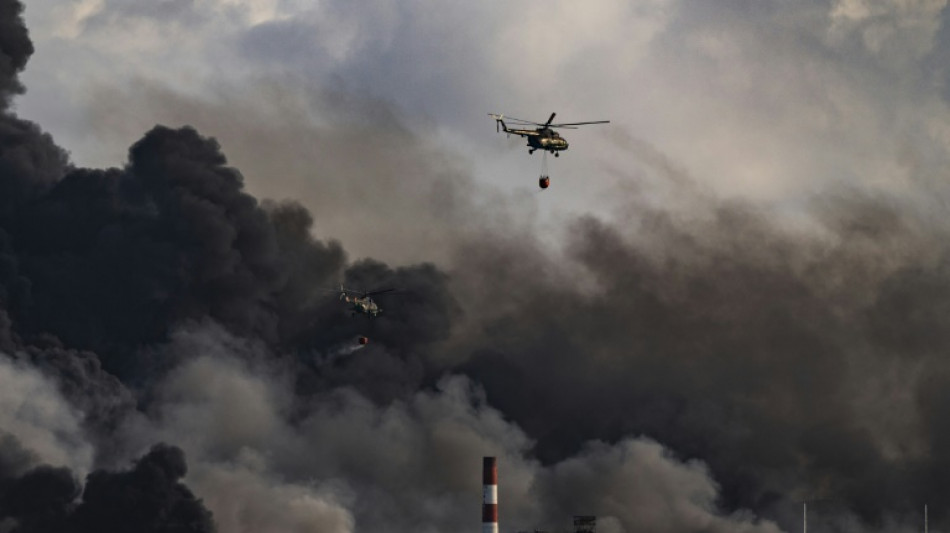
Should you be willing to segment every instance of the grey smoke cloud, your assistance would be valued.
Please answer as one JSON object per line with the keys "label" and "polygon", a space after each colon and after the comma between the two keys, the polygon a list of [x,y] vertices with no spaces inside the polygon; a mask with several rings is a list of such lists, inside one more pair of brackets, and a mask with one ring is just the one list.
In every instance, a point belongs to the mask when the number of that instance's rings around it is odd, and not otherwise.
{"label": "grey smoke cloud", "polygon": [[4,440],[14,438],[18,445],[31,453],[30,461],[15,465],[18,469],[37,464],[46,464],[60,467],[65,466],[81,474],[89,472],[92,467],[94,450],[87,441],[82,428],[82,413],[68,402],[60,393],[55,383],[31,366],[2,356],[0,360],[0,430],[3,434]]}
{"label": "grey smoke cloud", "polygon": [[[488,404],[478,385],[460,376],[446,376],[431,390],[421,391],[386,405],[377,405],[352,389],[341,387],[317,397],[296,409],[291,409],[287,381],[292,378],[277,368],[261,367],[261,357],[248,357],[255,349],[213,327],[199,327],[182,334],[170,349],[187,351],[192,355],[159,386],[161,398],[154,403],[153,429],[162,439],[181,443],[193,465],[187,480],[213,513],[220,528],[227,531],[275,530],[288,526],[300,531],[344,531],[387,528],[394,531],[464,529],[477,521],[480,455],[500,456],[502,516],[506,528],[566,527],[572,510],[600,513],[607,530],[630,531],[649,526],[666,531],[709,530],[778,531],[770,522],[755,523],[747,514],[722,515],[716,507],[717,487],[701,461],[681,462],[660,445],[647,439],[630,439],[611,445],[594,441],[580,455],[547,467],[530,458],[531,441],[523,431]],[[234,410],[243,414],[239,419],[225,415]]]}

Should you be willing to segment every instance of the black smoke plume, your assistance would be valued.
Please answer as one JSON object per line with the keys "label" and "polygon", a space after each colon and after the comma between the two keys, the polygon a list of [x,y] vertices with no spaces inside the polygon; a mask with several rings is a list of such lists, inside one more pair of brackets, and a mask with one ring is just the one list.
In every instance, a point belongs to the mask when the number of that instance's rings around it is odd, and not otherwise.
{"label": "black smoke plume", "polygon": [[[292,389],[305,398],[339,386],[351,386],[382,402],[415,390],[424,380],[423,351],[446,336],[457,307],[447,288],[447,277],[431,264],[393,268],[369,259],[347,267],[340,244],[320,242],[311,237],[312,218],[304,208],[292,203],[261,203],[244,191],[242,175],[228,164],[217,143],[189,128],[156,127],[131,147],[125,167],[102,170],[75,168],[47,133],[8,111],[9,98],[23,89],[16,76],[33,52],[17,1],[0,2],[0,67],[3,113],[0,117],[0,349],[10,360],[40,371],[81,417],[83,437],[93,444],[95,464],[114,465],[143,444],[136,433],[154,398],[150,388],[183,361],[181,354],[163,348],[177,327],[210,322],[262,345],[275,366],[292,368],[298,376]],[[112,474],[98,469],[85,480],[80,504],[73,502],[80,486],[66,469],[39,465],[24,475],[21,470],[43,459],[28,449],[4,455],[3,469],[8,481],[4,511],[18,530],[105,530],[204,531],[212,529],[210,516],[179,481],[185,474],[183,455],[177,448],[156,447],[129,473]],[[327,368],[313,361],[371,327],[347,317],[330,291],[341,282],[399,287],[403,312],[372,330],[375,361],[365,356],[353,357]],[[13,451],[21,450],[14,435],[0,430]],[[392,373],[379,370],[378,361],[388,360]]]}
{"label": "black smoke plume", "polygon": [[23,92],[23,87],[17,78],[17,74],[24,68],[30,56],[34,51],[21,15],[23,7],[19,2],[10,0],[0,3],[0,43],[0,110],[5,111],[9,105],[12,95]]}
{"label": "black smoke plume", "polygon": [[153,447],[150,452],[139,460],[131,471],[115,473],[99,471],[90,475],[86,482],[82,502],[75,511],[73,518],[76,530],[80,532],[111,531],[184,532],[202,533],[214,531],[212,516],[192,494],[190,490],[178,481],[187,473],[184,455],[179,448],[159,444]]}
{"label": "black smoke plume", "polygon": [[0,480],[0,517],[13,522],[12,530],[20,533],[37,532],[68,532],[72,533],[110,531],[189,532],[199,533],[215,531],[211,514],[180,481],[187,471],[184,455],[179,448],[160,444],[155,446],[128,471],[121,472],[97,471],[89,475],[82,490],[70,469],[39,466],[15,478]]}

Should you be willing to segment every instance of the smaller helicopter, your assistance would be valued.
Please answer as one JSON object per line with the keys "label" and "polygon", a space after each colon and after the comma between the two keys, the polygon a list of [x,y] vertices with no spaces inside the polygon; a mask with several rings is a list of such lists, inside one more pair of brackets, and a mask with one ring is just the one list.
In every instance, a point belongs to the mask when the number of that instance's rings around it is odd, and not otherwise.
{"label": "smaller helicopter", "polygon": [[[601,124],[610,123],[606,120],[571,123],[564,123],[552,124],[557,113],[552,113],[546,123],[539,123],[510,117],[506,119],[515,125],[515,128],[509,128],[505,121],[505,116],[501,114],[488,113],[496,122],[496,131],[503,131],[509,135],[513,134],[527,138],[527,144],[530,154],[539,149],[553,153],[556,158],[560,152],[568,149],[569,143],[555,130],[559,128],[572,129],[582,125]],[[533,129],[518,129],[517,126],[538,126]]]}
{"label": "smaller helicopter", "polygon": [[354,316],[358,313],[367,315],[375,318],[384,310],[370,297],[380,294],[391,292],[396,290],[392,288],[369,291],[359,291],[348,289],[341,284],[339,288],[340,294],[339,299],[347,303],[351,304],[351,312]]}

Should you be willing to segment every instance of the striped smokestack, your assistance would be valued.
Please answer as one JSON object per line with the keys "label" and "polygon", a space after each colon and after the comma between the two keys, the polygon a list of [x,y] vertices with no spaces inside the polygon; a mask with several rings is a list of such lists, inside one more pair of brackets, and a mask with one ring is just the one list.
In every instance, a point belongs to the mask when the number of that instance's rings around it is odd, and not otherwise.
{"label": "striped smokestack", "polygon": [[483,504],[482,533],[498,533],[498,509],[497,472],[497,465],[495,457],[483,457]]}

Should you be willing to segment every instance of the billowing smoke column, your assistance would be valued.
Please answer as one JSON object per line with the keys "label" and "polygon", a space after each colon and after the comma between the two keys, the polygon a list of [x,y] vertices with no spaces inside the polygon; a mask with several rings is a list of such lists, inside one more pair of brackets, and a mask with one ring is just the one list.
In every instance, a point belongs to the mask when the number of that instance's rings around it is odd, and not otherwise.
{"label": "billowing smoke column", "polygon": [[[301,398],[344,383],[382,402],[417,387],[423,372],[403,362],[417,357],[419,337],[445,337],[452,313],[429,305],[433,289],[450,300],[443,274],[431,265],[392,268],[370,259],[346,266],[342,247],[311,238],[309,211],[294,203],[262,203],[244,191],[242,175],[228,165],[216,142],[191,128],[154,128],[132,147],[127,166],[105,170],[75,168],[64,151],[35,124],[17,117],[10,109],[11,98],[24,90],[17,77],[33,51],[17,0],[0,0],[0,531],[36,532],[137,531],[215,532],[215,517],[189,487],[214,482],[199,446],[174,446],[180,439],[151,424],[135,404],[138,392],[146,409],[162,399],[155,387],[183,354],[160,347],[184,324],[209,325],[239,332],[255,346],[267,346],[302,378],[290,388]],[[377,329],[367,355],[320,367],[312,361],[345,339],[351,340],[360,326],[339,312],[339,304],[321,290],[342,277],[344,282],[372,286],[386,282],[407,290],[403,313]],[[340,516],[331,531],[346,531],[348,516],[320,498],[284,498],[290,501],[297,514],[263,511],[258,523],[281,526],[274,517],[288,516],[305,524],[322,523],[313,514]],[[227,483],[228,488],[277,494],[264,476],[259,482]],[[222,513],[223,533],[246,530]],[[228,389],[240,397],[250,391],[245,382]],[[187,481],[186,452],[197,467]],[[273,352],[263,349],[253,352],[260,360]],[[42,408],[22,409],[24,402],[34,402]],[[196,390],[176,382],[177,391]],[[218,498],[225,491],[204,491]]]}
{"label": "billowing smoke column", "polygon": [[482,518],[482,533],[498,533],[498,500],[497,463],[495,457],[483,457],[483,495]]}

